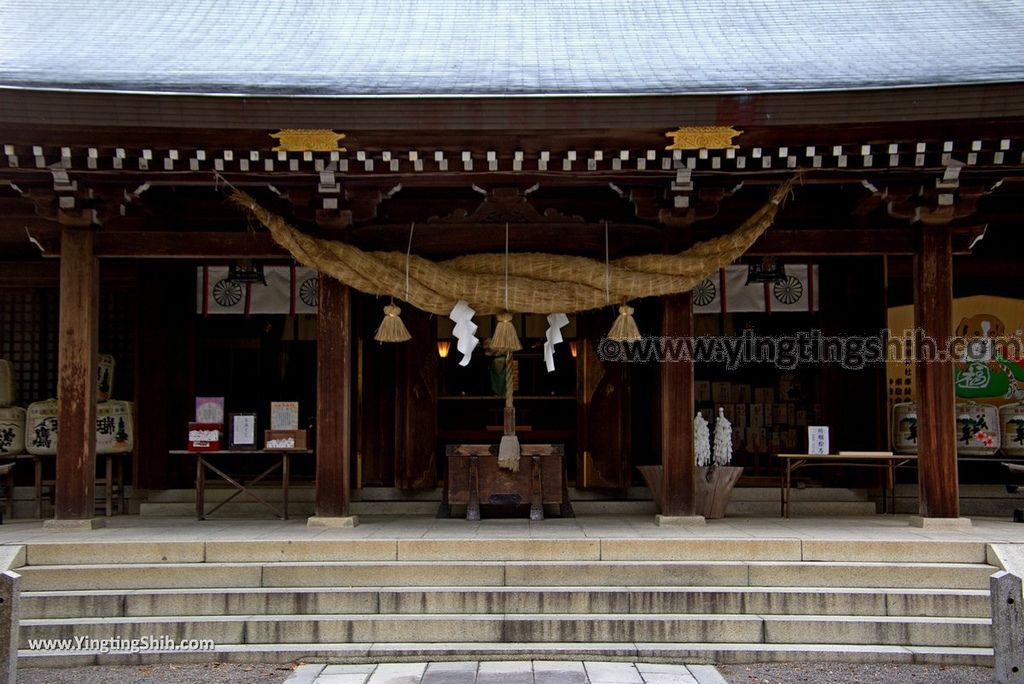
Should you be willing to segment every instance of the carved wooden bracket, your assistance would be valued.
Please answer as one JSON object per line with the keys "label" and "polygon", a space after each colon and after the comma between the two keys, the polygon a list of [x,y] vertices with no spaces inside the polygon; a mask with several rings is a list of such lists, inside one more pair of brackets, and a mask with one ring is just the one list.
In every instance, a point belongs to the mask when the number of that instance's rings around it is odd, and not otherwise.
{"label": "carved wooden bracket", "polygon": [[495,188],[487,193],[486,197],[474,211],[470,212],[460,208],[443,217],[432,216],[427,222],[456,224],[473,223],[545,223],[552,224],[583,223],[585,219],[576,215],[568,215],[550,207],[541,213],[526,198],[530,191],[517,188]]}
{"label": "carved wooden bracket", "polygon": [[314,222],[322,228],[332,230],[346,229],[356,223],[367,222],[377,218],[380,204],[399,190],[402,186],[376,186],[344,187],[339,183],[321,183],[316,190],[303,188],[292,188],[277,194],[291,204],[293,214],[298,221]]}
{"label": "carved wooden bracket", "polygon": [[979,201],[982,197],[991,193],[991,189],[977,185],[948,188],[938,187],[932,190],[921,189],[914,195],[889,198],[887,211],[890,216],[907,220],[912,223],[918,221],[925,225],[944,225],[956,220],[968,217],[976,213]]}
{"label": "carved wooden bracket", "polygon": [[687,206],[681,207],[662,208],[658,214],[658,220],[664,225],[671,227],[687,227],[699,221],[713,218],[719,213],[721,202],[726,198],[732,196],[739,187],[729,189],[721,187],[704,188],[685,196]]}
{"label": "carved wooden bracket", "polygon": [[36,187],[22,191],[22,198],[32,203],[35,214],[41,218],[67,226],[78,227],[87,227],[101,223],[100,210],[103,204],[102,200],[90,192],[81,190],[76,184],[73,190],[60,191]]}
{"label": "carved wooden bracket", "polygon": [[665,189],[649,187],[638,187],[630,190],[628,196],[629,200],[633,203],[635,214],[638,219],[649,220],[658,220],[660,216],[665,196]]}
{"label": "carved wooden bracket", "polygon": [[379,205],[390,195],[388,192],[390,188],[374,187],[346,188],[344,194],[347,201],[352,221],[358,223],[372,220],[377,218]]}

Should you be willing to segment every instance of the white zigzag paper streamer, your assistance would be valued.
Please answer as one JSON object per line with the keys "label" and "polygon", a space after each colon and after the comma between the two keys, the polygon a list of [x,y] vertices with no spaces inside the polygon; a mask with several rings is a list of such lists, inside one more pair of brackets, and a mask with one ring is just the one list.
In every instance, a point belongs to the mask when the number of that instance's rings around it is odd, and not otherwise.
{"label": "white zigzag paper streamer", "polygon": [[463,300],[459,300],[448,316],[454,323],[453,335],[457,340],[457,350],[464,355],[458,365],[467,367],[470,362],[473,351],[479,343],[479,339],[475,337],[478,326],[471,321],[476,312]]}
{"label": "white zigzag paper streamer", "polygon": [[548,327],[545,334],[546,340],[543,346],[543,354],[547,372],[555,371],[554,354],[554,346],[559,343],[563,342],[563,338],[559,329],[569,324],[569,320],[566,314],[562,313],[554,313],[547,316]]}

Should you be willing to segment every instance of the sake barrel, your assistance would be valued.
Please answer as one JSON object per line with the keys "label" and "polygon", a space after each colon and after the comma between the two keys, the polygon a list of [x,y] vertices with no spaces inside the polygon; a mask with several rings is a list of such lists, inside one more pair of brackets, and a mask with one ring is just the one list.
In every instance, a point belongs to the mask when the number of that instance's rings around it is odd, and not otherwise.
{"label": "sake barrel", "polygon": [[96,411],[96,454],[123,453],[131,452],[134,446],[133,414],[131,402],[111,400],[98,404]]}
{"label": "sake barrel", "polygon": [[956,405],[957,454],[967,456],[993,456],[999,449],[1001,443],[999,413],[995,406],[987,404],[964,403]]}
{"label": "sake barrel", "polygon": [[1001,449],[1008,456],[1024,456],[1024,403],[1012,403],[1001,406],[999,410],[1001,429]]}
{"label": "sake barrel", "polygon": [[57,450],[57,402],[54,398],[44,401],[30,404],[27,411],[25,431],[26,451],[34,455],[55,455]]}
{"label": "sake barrel", "polygon": [[11,406],[14,400],[14,382],[13,371],[10,362],[0,358],[0,408]]}
{"label": "sake barrel", "polygon": [[916,454],[918,450],[918,429],[916,404],[911,401],[894,404],[892,420],[892,434],[893,452],[897,454]]}
{"label": "sake barrel", "polygon": [[97,361],[97,401],[102,402],[109,400],[112,395],[115,361],[113,356],[106,354],[100,354]]}
{"label": "sake barrel", "polygon": [[25,409],[18,407],[5,407],[0,409],[0,456],[10,456],[23,453],[25,448],[25,435],[26,413]]}

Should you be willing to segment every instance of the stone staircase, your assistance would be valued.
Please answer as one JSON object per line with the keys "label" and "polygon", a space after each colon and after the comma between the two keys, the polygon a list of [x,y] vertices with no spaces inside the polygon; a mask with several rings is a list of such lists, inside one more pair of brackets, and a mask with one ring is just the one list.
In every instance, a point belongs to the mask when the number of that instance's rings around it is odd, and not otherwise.
{"label": "stone staircase", "polygon": [[[986,545],[979,542],[815,541],[794,539],[482,539],[462,537],[449,539],[156,542],[29,544],[17,565],[23,576],[21,643],[22,665],[49,666],[118,663],[225,661],[267,662],[480,659],[607,659],[727,663],[799,660],[991,664],[988,576],[997,569],[986,563]],[[211,652],[153,653],[102,653],[98,642],[82,650],[30,647],[30,639],[211,639],[217,647]]]}

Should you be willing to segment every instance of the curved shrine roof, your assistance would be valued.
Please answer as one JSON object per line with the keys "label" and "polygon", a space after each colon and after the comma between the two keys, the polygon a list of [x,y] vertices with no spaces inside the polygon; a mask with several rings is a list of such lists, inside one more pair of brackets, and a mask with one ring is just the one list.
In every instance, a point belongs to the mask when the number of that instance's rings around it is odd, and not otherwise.
{"label": "curved shrine roof", "polygon": [[262,2],[251,0],[155,0],[143,3],[114,0],[0,0],[0,87],[136,92],[291,96],[461,96],[697,94],[843,90],[1024,81],[1023,1],[1008,0],[645,0],[311,0]]}

